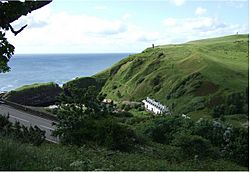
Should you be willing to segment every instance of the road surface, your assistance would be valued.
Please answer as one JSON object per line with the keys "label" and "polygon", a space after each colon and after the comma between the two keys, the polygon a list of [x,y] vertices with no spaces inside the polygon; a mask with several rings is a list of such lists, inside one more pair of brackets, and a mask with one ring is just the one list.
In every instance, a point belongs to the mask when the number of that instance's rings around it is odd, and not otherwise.
{"label": "road surface", "polygon": [[5,115],[6,117],[9,113],[9,120],[14,123],[16,121],[18,121],[25,126],[29,127],[30,126],[35,126],[35,125],[46,132],[45,135],[47,140],[51,142],[57,143],[59,142],[58,138],[51,136],[53,130],[55,130],[55,126],[52,125],[53,121],[54,123],[55,121],[42,118],[28,113],[14,108],[5,104],[0,104],[0,115]]}

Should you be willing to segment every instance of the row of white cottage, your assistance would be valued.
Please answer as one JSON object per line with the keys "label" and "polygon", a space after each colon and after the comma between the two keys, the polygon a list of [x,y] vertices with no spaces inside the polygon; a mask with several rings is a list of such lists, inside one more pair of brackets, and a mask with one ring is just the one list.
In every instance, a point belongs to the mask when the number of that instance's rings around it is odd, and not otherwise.
{"label": "row of white cottage", "polygon": [[163,105],[159,102],[155,101],[154,99],[150,99],[148,96],[146,99],[142,101],[144,103],[145,109],[146,109],[156,114],[171,114],[169,108]]}

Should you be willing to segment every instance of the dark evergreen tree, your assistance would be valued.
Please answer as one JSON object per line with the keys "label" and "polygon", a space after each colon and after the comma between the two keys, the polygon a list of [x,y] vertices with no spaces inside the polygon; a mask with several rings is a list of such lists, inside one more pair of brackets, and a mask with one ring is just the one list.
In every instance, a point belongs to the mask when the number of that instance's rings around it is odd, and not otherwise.
{"label": "dark evergreen tree", "polygon": [[43,1],[27,0],[23,1],[25,2],[17,1],[0,1],[0,73],[4,72],[8,72],[10,69],[9,65],[8,67],[8,62],[14,53],[15,47],[11,44],[8,41],[5,36],[5,32],[9,30],[16,36],[18,34],[28,25],[25,25],[18,30],[16,30],[12,27],[11,23],[19,19],[20,17],[40,8],[52,2],[52,0]]}

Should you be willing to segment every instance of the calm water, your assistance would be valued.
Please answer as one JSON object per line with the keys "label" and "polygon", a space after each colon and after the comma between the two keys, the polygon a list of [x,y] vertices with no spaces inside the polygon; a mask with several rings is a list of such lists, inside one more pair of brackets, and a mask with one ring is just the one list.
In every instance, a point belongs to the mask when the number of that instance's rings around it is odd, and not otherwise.
{"label": "calm water", "polygon": [[91,76],[109,67],[113,64],[126,57],[130,54],[127,53],[117,54],[62,54],[26,55],[15,55],[10,61],[9,65],[11,68],[10,72],[4,74],[0,73],[0,91],[8,91],[24,85],[43,82],[48,82],[52,81],[57,83],[61,85],[66,82],[74,78],[84,76]]}

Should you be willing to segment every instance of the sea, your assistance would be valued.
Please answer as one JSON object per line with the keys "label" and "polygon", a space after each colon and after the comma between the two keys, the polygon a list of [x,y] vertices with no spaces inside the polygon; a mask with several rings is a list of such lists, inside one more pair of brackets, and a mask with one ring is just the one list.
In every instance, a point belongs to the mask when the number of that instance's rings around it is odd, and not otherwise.
{"label": "sea", "polygon": [[57,83],[61,86],[66,82],[74,79],[80,77],[91,76],[111,66],[122,59],[133,53],[107,53],[103,54],[17,54],[12,57],[9,62],[9,66],[11,67],[11,71],[6,73],[0,73],[0,92],[9,91],[17,88],[22,86],[36,83],[53,82]]}

